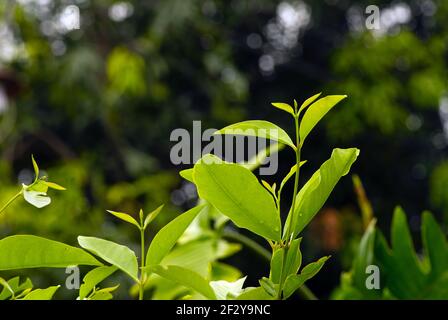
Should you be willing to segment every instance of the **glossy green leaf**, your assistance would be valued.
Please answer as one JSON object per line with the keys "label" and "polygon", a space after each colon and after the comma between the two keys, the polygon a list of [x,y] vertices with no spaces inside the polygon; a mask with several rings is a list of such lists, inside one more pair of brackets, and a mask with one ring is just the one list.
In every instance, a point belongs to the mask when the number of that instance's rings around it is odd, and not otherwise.
{"label": "glossy green leaf", "polygon": [[59,286],[52,286],[45,289],[36,289],[30,292],[22,299],[20,300],[51,300],[53,297],[55,293],[59,288],[61,286],[57,285]]}
{"label": "glossy green leaf", "polygon": [[138,266],[137,259],[134,252],[126,246],[120,245],[114,242],[98,238],[93,237],[89,237],[79,236],[78,239],[80,246],[98,256],[104,260],[119,268],[127,274],[133,279],[138,282]]}
{"label": "glossy green leaf", "polygon": [[298,194],[295,209],[288,214],[287,225],[292,224],[293,237],[297,236],[307,225],[322,207],[330,195],[339,180],[349,172],[351,166],[355,161],[359,154],[359,150],[355,148],[348,149],[334,149],[330,159],[323,163],[319,170],[315,172],[308,182],[305,184]]}
{"label": "glossy green leaf", "polygon": [[293,274],[287,277],[284,287],[283,292],[283,299],[287,299],[308,280],[315,276],[321,269],[326,261],[330,258],[328,256],[320,258],[318,261],[309,264],[303,268],[300,274],[296,275]]}
{"label": "glossy green leaf", "polygon": [[195,272],[191,270],[178,266],[162,266],[151,266],[150,270],[158,275],[195,291],[196,291],[205,297],[209,299],[215,300],[216,296],[213,290],[208,281]]}
{"label": "glossy green leaf", "polygon": [[140,226],[139,224],[133,217],[126,213],[119,212],[108,210],[106,210],[107,212],[124,221],[134,225],[138,228],[140,228]]}
{"label": "glossy green leaf", "polygon": [[291,114],[291,115],[295,116],[295,114],[294,110],[289,104],[283,103],[271,103],[273,106],[279,109]]}
{"label": "glossy green leaf", "polygon": [[170,251],[174,246],[179,238],[184,232],[198,214],[204,209],[205,205],[201,205],[195,207],[184,213],[180,215],[173,220],[162,228],[156,235],[152,241],[148,249],[146,259],[146,265],[149,266],[154,265],[158,265],[162,260]]}
{"label": "glossy green leaf", "polygon": [[238,226],[249,230],[263,237],[273,240],[280,240],[281,227],[280,223],[280,219],[273,199],[269,192],[261,186],[256,177],[252,172],[236,164],[224,162],[217,157],[209,154],[204,156],[201,160],[197,162],[194,168],[194,177],[200,198],[205,199],[215,207],[223,214],[227,216]]}
{"label": "glossy green leaf", "polygon": [[0,277],[0,286],[4,287],[2,291],[6,291],[8,296],[14,296],[15,292],[14,291],[8,282],[4,279]]}
{"label": "glossy green leaf", "polygon": [[284,248],[280,248],[276,250],[275,250],[273,254],[272,255],[270,265],[270,278],[272,282],[277,284],[281,282],[280,281],[282,274],[283,265],[284,257],[284,252],[285,254]]}
{"label": "glossy green leaf", "polygon": [[162,205],[160,206],[151,212],[147,215],[144,221],[144,225],[143,228],[146,229],[149,224],[158,216],[164,207],[164,205]]}
{"label": "glossy green leaf", "polygon": [[252,136],[277,141],[284,144],[296,149],[296,148],[290,137],[288,135],[283,129],[276,125],[270,122],[262,120],[248,120],[250,121],[245,121],[234,124],[217,131],[215,134],[227,134],[248,136]]}
{"label": "glossy green leaf", "polygon": [[305,113],[300,124],[300,128],[299,132],[301,145],[302,144],[311,131],[324,116],[339,102],[347,97],[346,95],[331,95],[320,99],[309,107]]}
{"label": "glossy green leaf", "polygon": [[51,267],[56,267],[61,268],[76,265],[82,265],[101,266],[102,264],[92,256],[81,249],[74,247],[55,241],[31,235],[15,235],[0,240],[0,270],[7,270],[28,268]]}
{"label": "glossy green leaf", "polygon": [[82,301],[96,286],[98,284],[115,272],[118,268],[115,266],[102,266],[92,270],[87,273],[83,279],[83,283],[80,287],[79,292],[79,297]]}
{"label": "glossy green leaf", "polygon": [[266,292],[266,293],[272,297],[276,297],[279,285],[274,283],[269,279],[265,277],[263,277],[263,278],[259,280],[259,282],[261,286]]}

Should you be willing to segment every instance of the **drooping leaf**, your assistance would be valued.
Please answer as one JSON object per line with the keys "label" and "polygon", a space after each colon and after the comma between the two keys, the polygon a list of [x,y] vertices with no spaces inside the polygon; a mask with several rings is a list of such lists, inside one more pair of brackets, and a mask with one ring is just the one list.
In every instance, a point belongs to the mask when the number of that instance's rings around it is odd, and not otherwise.
{"label": "drooping leaf", "polygon": [[50,204],[51,202],[51,198],[47,196],[46,192],[32,191],[25,189],[24,188],[23,193],[24,199],[29,203],[38,208],[42,208]]}
{"label": "drooping leaf", "polygon": [[146,259],[146,265],[149,266],[154,265],[158,265],[162,260],[170,251],[174,246],[181,235],[182,235],[193,220],[200,212],[206,205],[201,205],[193,208],[177,217],[161,229],[156,235],[152,241],[148,249]]}
{"label": "drooping leaf", "polygon": [[160,205],[160,206],[148,214],[145,219],[143,228],[146,229],[149,224],[157,217],[164,207],[164,205]]}
{"label": "drooping leaf", "polygon": [[210,284],[218,300],[222,300],[233,299],[241,294],[243,290],[242,288],[244,284],[246,277],[237,280],[233,282],[223,281],[225,280],[215,281],[211,281]]}
{"label": "drooping leaf", "polygon": [[126,213],[118,212],[110,210],[106,210],[107,212],[124,221],[134,225],[138,228],[140,228],[140,226],[139,224],[133,217]]}
{"label": "drooping leaf", "polygon": [[20,300],[51,300],[53,297],[55,293],[59,288],[61,286],[57,285],[59,286],[52,286],[45,289],[36,289],[30,292],[22,299]]}
{"label": "drooping leaf", "polygon": [[271,103],[273,106],[290,114],[294,116],[295,116],[295,114],[294,110],[289,104],[283,103]]}
{"label": "drooping leaf", "polygon": [[138,266],[137,259],[134,252],[126,246],[120,245],[111,241],[106,240],[94,237],[78,236],[78,242],[80,246],[89,251],[122,270],[137,282],[139,281],[138,276]]}
{"label": "drooping leaf", "polygon": [[227,216],[238,226],[249,230],[268,239],[275,240],[280,240],[280,234],[281,230],[280,219],[273,199],[269,192],[262,187],[254,174],[250,171],[236,164],[224,162],[217,157],[209,154],[205,156],[197,162],[194,168],[194,177],[200,198],[207,200],[223,214]]}
{"label": "drooping leaf", "polygon": [[305,139],[311,131],[324,116],[338,103],[342,100],[348,96],[345,95],[331,95],[320,99],[309,107],[305,113],[302,119],[299,132],[301,144],[303,144]]}
{"label": "drooping leaf", "polygon": [[262,120],[249,120],[230,125],[214,133],[217,134],[228,134],[235,135],[252,136],[260,138],[274,140],[289,146],[296,150],[296,147],[289,136],[283,129],[276,125],[270,122]]}
{"label": "drooping leaf", "polygon": [[115,272],[118,268],[115,266],[101,266],[89,271],[83,279],[83,283],[80,287],[79,292],[79,297],[82,301],[96,286],[98,284]]}
{"label": "drooping leaf", "polygon": [[216,296],[213,290],[208,281],[195,272],[191,270],[178,266],[166,266],[154,265],[150,267],[150,271],[155,273],[160,276],[193,290],[196,291],[205,297],[209,299],[215,300]]}
{"label": "drooping leaf", "polygon": [[31,235],[15,235],[0,240],[0,270],[7,270],[28,268],[53,267],[62,268],[75,265],[82,265],[101,266],[102,264],[92,256],[81,249],[74,247],[55,241]]}
{"label": "drooping leaf", "polygon": [[318,212],[322,207],[330,195],[339,180],[349,172],[351,166],[357,158],[359,154],[359,150],[354,147],[349,149],[334,149],[330,159],[323,163],[319,170],[317,170],[300,191],[297,196],[296,204],[294,209],[288,216],[286,224],[292,224],[291,229],[293,232],[293,237],[297,236],[306,226]]}
{"label": "drooping leaf", "polygon": [[287,299],[308,280],[315,276],[320,270],[323,266],[325,262],[329,259],[329,255],[321,258],[317,261],[309,264],[303,268],[300,274],[296,275],[293,274],[287,277],[284,287],[283,292],[283,299]]}

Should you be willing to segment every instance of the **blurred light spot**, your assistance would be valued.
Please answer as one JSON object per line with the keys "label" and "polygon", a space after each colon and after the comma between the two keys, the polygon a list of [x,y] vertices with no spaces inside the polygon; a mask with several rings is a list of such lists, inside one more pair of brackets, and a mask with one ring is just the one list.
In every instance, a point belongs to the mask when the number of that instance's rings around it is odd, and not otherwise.
{"label": "blurred light spot", "polygon": [[252,33],[247,37],[246,41],[249,48],[250,47],[252,49],[257,49],[261,48],[262,44],[262,39],[260,35],[256,33]]}
{"label": "blurred light spot", "polygon": [[4,89],[1,85],[0,87],[0,114],[4,113],[7,111],[8,107],[8,98]]}
{"label": "blurred light spot", "polygon": [[274,68],[274,60],[272,56],[270,55],[262,55],[259,60],[259,66],[261,70],[262,71],[269,74],[273,72]]}
{"label": "blurred light spot", "polygon": [[423,122],[422,118],[414,114],[410,114],[407,118],[406,120],[406,124],[407,128],[411,131],[416,131],[420,129],[423,123]]}
{"label": "blurred light spot", "polygon": [[411,174],[414,179],[419,180],[426,178],[427,174],[427,170],[425,166],[423,164],[419,163],[413,166]]}
{"label": "blurred light spot", "polygon": [[234,69],[229,67],[227,67],[223,69],[222,74],[222,78],[224,82],[231,83],[235,81],[236,77],[236,73]]}
{"label": "blurred light spot", "polygon": [[116,22],[120,22],[124,20],[132,15],[134,11],[133,5],[131,3],[125,2],[118,2],[109,7],[108,14],[110,19]]}
{"label": "blurred light spot", "polygon": [[436,149],[444,149],[448,144],[448,142],[443,132],[442,133],[438,133],[433,136],[432,139],[432,143]]}
{"label": "blurred light spot", "polygon": [[420,2],[420,9],[423,15],[428,16],[432,16],[436,14],[437,8],[436,4],[431,0],[424,0]]}
{"label": "blurred light spot", "polygon": [[80,12],[79,8],[75,5],[67,5],[61,12],[58,16],[57,23],[58,30],[62,33],[65,33],[74,30],[80,29]]}
{"label": "blurred light spot", "polygon": [[197,191],[195,185],[191,183],[187,183],[183,185],[182,188],[183,191],[188,200],[189,200],[197,198]]}
{"label": "blurred light spot", "polygon": [[51,43],[51,45],[52,51],[55,56],[59,56],[63,55],[66,51],[66,47],[65,43],[61,40],[56,40]]}
{"label": "blurred light spot", "polygon": [[23,184],[21,183],[28,185],[34,180],[34,173],[29,169],[22,169],[18,174],[18,180],[19,184]]}
{"label": "blurred light spot", "polygon": [[448,141],[448,96],[445,96],[441,98],[439,104],[439,116],[441,120],[443,129],[445,136],[445,137]]}
{"label": "blurred light spot", "polygon": [[183,191],[181,190],[174,190],[171,195],[171,201],[174,205],[179,206],[180,206],[185,203],[186,199],[187,200],[185,195]]}

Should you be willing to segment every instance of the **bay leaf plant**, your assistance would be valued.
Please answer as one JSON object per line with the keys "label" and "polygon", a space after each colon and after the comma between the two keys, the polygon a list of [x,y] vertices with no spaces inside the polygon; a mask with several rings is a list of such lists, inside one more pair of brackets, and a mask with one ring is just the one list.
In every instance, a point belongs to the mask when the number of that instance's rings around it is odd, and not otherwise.
{"label": "bay leaf plant", "polygon": [[[330,157],[299,190],[300,167],[304,164],[302,152],[306,139],[321,119],[337,104],[347,96],[343,95],[331,95],[321,98],[319,93],[304,101],[300,108],[295,100],[293,106],[286,103],[272,103],[273,106],[287,113],[292,117],[295,127],[295,136],[294,140],[280,127],[268,121],[260,120],[242,121],[219,130],[214,134],[235,134],[249,136],[273,140],[288,147],[294,152],[296,160],[289,172],[278,184],[270,184],[263,180],[259,180],[247,167],[238,163],[229,163],[212,154],[206,154],[190,169],[184,170],[181,175],[195,184],[200,197],[230,219],[236,226],[246,229],[265,239],[269,244],[272,250],[270,266],[270,275],[259,280],[260,287],[242,289],[242,282],[224,285],[224,287],[239,287],[236,291],[230,292],[236,299],[287,299],[307,281],[318,273],[329,257],[325,256],[301,268],[302,264],[302,255],[300,249],[301,233],[323,206],[339,180],[348,173],[359,154],[359,150],[355,148],[341,149],[334,149]],[[281,213],[281,203],[284,187],[294,176],[293,194],[286,220],[282,224]],[[207,286],[205,279],[197,278],[195,288],[200,282],[203,291],[213,292],[210,287],[216,287],[216,283]],[[175,276],[172,280],[191,286],[185,279]],[[169,274],[165,273],[165,277],[170,278]]]}

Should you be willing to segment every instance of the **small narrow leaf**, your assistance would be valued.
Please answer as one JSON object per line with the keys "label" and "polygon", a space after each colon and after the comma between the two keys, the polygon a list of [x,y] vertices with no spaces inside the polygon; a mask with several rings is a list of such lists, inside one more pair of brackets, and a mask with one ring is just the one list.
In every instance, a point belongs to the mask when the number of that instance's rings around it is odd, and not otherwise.
{"label": "small narrow leaf", "polygon": [[0,277],[0,285],[4,287],[4,291],[5,290],[9,292],[9,296],[15,297],[14,296],[14,291],[6,280]]}
{"label": "small narrow leaf", "polygon": [[291,114],[291,115],[295,116],[295,114],[294,110],[289,104],[283,103],[272,103],[273,106],[279,109]]}
{"label": "small narrow leaf", "polygon": [[146,263],[147,266],[158,265],[174,246],[179,238],[184,232],[198,214],[203,210],[206,204],[197,206],[182,214],[177,217],[169,223],[162,228],[156,235],[152,241],[147,252]]}
{"label": "small narrow leaf", "polygon": [[298,271],[301,265],[302,261],[302,255],[300,250],[300,246],[302,238],[298,238],[298,239],[293,240],[288,251],[285,264],[285,274],[284,278],[288,277],[289,275],[293,274],[295,275]]}
{"label": "small narrow leaf", "polygon": [[347,97],[346,95],[331,95],[320,99],[312,105],[310,107],[305,113],[304,117],[302,119],[299,132],[300,136],[300,141],[302,145],[305,139],[311,131],[324,116],[339,102]]}
{"label": "small narrow leaf", "polygon": [[139,224],[133,217],[126,213],[119,212],[108,210],[106,210],[107,212],[124,221],[134,225],[138,228],[140,228],[140,226]]}
{"label": "small narrow leaf", "polygon": [[51,300],[53,297],[56,291],[59,289],[60,285],[56,286],[52,286],[45,289],[36,289],[30,292],[22,299],[20,300]]}
{"label": "small narrow leaf", "polygon": [[15,235],[0,240],[0,270],[6,270],[30,268],[51,267],[62,268],[75,265],[82,265],[101,266],[102,264],[89,254],[81,249],[74,247],[55,241],[31,235]]}
{"label": "small narrow leaf", "polygon": [[285,252],[283,248],[278,248],[280,249],[275,250],[271,258],[270,267],[270,278],[274,284],[279,284],[281,279],[283,266],[284,256],[284,252]]}
{"label": "small narrow leaf", "polygon": [[[286,176],[285,176],[280,185],[280,189],[278,190],[282,190],[284,186],[295,173],[296,173],[297,169],[297,165],[294,165],[290,170]],[[306,163],[307,161],[305,160],[300,162],[300,167]]]}
{"label": "small narrow leaf", "polygon": [[53,182],[51,182],[45,181],[44,183],[50,188],[57,190],[64,191],[67,189]]}
{"label": "small narrow leaf", "polygon": [[31,157],[34,170],[35,176],[35,180],[33,181],[37,181],[37,180],[39,177],[39,168],[36,161],[35,160],[33,154]]}
{"label": "small narrow leaf", "polygon": [[82,301],[96,286],[98,284],[115,272],[118,268],[115,266],[102,266],[92,270],[87,273],[83,279],[83,283],[80,287],[79,292],[79,297]]}
{"label": "small narrow leaf", "polygon": [[286,132],[278,126],[270,122],[262,120],[250,120],[248,121],[240,122],[226,127],[222,129],[215,132],[214,134],[229,134],[233,135],[254,136],[260,138],[268,139],[280,142],[287,145],[292,147],[295,151],[296,147]]}
{"label": "small narrow leaf", "polygon": [[120,245],[111,241],[105,240],[100,238],[79,236],[78,239],[80,246],[119,268],[127,274],[133,279],[137,282],[139,281],[138,276],[138,266],[137,259],[134,252],[126,246]]}
{"label": "small narrow leaf", "polygon": [[194,183],[193,176],[193,168],[188,168],[190,169],[186,169],[179,172],[180,176],[186,180],[190,182]]}
{"label": "small narrow leaf", "polygon": [[149,224],[157,217],[162,210],[164,206],[165,205],[162,205],[160,206],[146,216],[144,223],[144,229],[146,229]]}
{"label": "small narrow leaf", "polygon": [[277,295],[278,285],[274,284],[271,280],[265,277],[263,277],[263,278],[259,280],[259,282],[261,286],[266,292],[266,293],[272,297],[274,297]]}
{"label": "small narrow leaf", "polygon": [[207,280],[202,277],[197,273],[191,270],[178,266],[162,266],[158,265],[156,266],[151,266],[150,270],[155,273],[162,277],[172,281],[195,291],[201,294],[205,297],[209,299],[215,300],[216,296],[212,288]]}
{"label": "small narrow leaf", "polygon": [[306,108],[314,102],[321,94],[322,93],[318,93],[307,99],[303,102],[299,110],[299,114]]}

